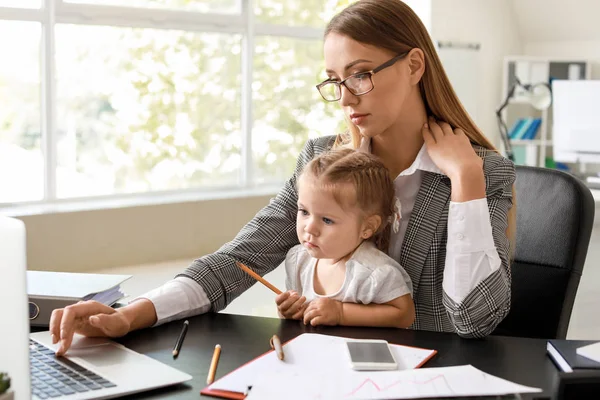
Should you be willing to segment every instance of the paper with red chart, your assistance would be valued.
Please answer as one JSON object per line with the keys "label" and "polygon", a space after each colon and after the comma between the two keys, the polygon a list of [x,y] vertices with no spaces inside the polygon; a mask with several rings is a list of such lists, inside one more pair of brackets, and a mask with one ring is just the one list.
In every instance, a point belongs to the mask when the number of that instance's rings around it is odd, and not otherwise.
{"label": "paper with red chart", "polygon": [[442,397],[499,396],[520,393],[530,393],[541,392],[540,389],[521,385],[499,378],[481,371],[470,365],[452,367],[415,369],[400,371],[356,372],[347,368],[339,370],[329,369],[326,374],[305,370],[282,370],[264,375],[256,381],[245,400],[277,400],[281,399],[294,400],[349,399],[355,400],[435,398]]}

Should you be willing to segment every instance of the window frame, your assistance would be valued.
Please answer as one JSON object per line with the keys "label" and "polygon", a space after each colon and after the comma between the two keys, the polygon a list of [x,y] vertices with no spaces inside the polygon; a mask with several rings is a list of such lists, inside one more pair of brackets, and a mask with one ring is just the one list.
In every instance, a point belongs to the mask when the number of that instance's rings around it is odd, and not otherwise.
{"label": "window frame", "polygon": [[[220,13],[205,13],[196,11],[70,3],[60,0],[43,0],[40,9],[0,7],[0,20],[28,21],[41,23],[40,59],[41,63],[41,86],[40,90],[42,151],[44,155],[44,196],[42,200],[10,203],[0,203],[0,212],[11,215],[29,215],[49,212],[107,208],[173,202],[247,195],[262,195],[275,193],[278,189],[270,185],[258,188],[254,182],[254,167],[251,147],[253,118],[252,101],[252,80],[255,36],[271,36],[310,40],[322,40],[323,29],[262,23],[256,22],[253,10],[253,0],[238,0],[239,13],[226,14]],[[56,191],[57,152],[56,133],[56,75],[54,54],[56,41],[54,26],[63,23],[79,25],[96,25],[190,31],[208,33],[221,33],[238,34],[242,36],[241,63],[242,88],[241,114],[242,144],[241,153],[242,163],[237,185],[225,188],[213,189],[202,187],[164,191],[152,191],[129,194],[115,194],[103,196],[91,196],[63,199],[57,198]]]}

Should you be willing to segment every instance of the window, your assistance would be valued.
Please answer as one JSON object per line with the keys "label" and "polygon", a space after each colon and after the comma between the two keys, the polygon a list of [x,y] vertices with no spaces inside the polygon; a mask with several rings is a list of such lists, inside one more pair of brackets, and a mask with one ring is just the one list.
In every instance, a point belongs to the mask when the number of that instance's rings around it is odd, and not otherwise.
{"label": "window", "polygon": [[0,0],[0,7],[26,8],[40,8],[41,6],[41,1],[43,0]]}
{"label": "window", "polygon": [[19,40],[0,40],[0,54],[5,55],[0,63],[0,125],[0,203],[5,203],[41,200],[44,196],[44,169],[42,156],[40,102],[40,48],[41,26],[37,22],[5,21],[0,20],[0,38],[19,37]]}
{"label": "window", "polygon": [[253,91],[254,117],[252,143],[253,157],[255,164],[255,178],[258,183],[273,181],[281,181],[287,178],[294,167],[299,153],[307,139],[317,137],[323,134],[334,134],[343,116],[337,104],[323,102],[314,84],[319,81],[317,71],[324,69],[324,64],[313,61],[322,59],[322,42],[318,40],[308,40],[263,36],[256,38],[255,46]]}
{"label": "window", "polygon": [[287,0],[283,1],[279,0],[254,0],[254,13],[258,22],[273,24],[297,26],[308,26],[318,28],[324,28],[327,22],[336,13],[338,5],[345,5],[349,1],[327,0],[307,0],[299,1]]}
{"label": "window", "polygon": [[57,173],[57,197],[62,198],[228,185],[237,184],[240,167],[241,142],[240,119],[240,35],[225,35],[210,33],[72,25],[56,25],[57,124],[56,135],[58,168]]}
{"label": "window", "polygon": [[254,0],[249,10],[245,0],[27,0],[0,0],[0,35],[18,39],[0,42],[0,50],[12,56],[0,63],[0,173],[0,205],[40,203],[148,193],[248,189],[264,185],[279,185],[292,174],[298,155],[308,138],[340,132],[341,111],[337,105],[323,102],[314,87],[322,76],[322,35],[327,19],[352,0]]}
{"label": "window", "polygon": [[240,6],[238,0],[126,0],[66,0],[66,2],[71,3],[102,5],[125,6],[129,7],[186,10],[203,12],[224,13],[240,13]]}

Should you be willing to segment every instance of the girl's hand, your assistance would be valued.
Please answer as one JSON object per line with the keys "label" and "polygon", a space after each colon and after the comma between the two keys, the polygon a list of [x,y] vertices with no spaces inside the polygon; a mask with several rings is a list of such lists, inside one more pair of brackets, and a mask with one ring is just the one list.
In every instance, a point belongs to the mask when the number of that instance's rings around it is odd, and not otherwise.
{"label": "girl's hand", "polygon": [[310,302],[304,313],[304,325],[309,324],[313,326],[322,325],[338,325],[342,323],[343,309],[343,303],[339,301],[326,298],[319,298]]}
{"label": "girl's hand", "polygon": [[277,305],[278,312],[281,317],[288,319],[295,319],[300,320],[302,318],[307,306],[305,303],[306,299],[304,296],[300,297],[298,293],[294,291],[286,291],[276,296],[275,301]]}
{"label": "girl's hand", "polygon": [[459,128],[453,129],[448,123],[441,121],[436,121],[433,117],[429,117],[428,123],[423,126],[422,133],[429,155],[438,168],[453,181],[461,180],[466,175],[471,175],[475,173],[483,174],[483,161],[475,152],[468,138],[463,130]]}

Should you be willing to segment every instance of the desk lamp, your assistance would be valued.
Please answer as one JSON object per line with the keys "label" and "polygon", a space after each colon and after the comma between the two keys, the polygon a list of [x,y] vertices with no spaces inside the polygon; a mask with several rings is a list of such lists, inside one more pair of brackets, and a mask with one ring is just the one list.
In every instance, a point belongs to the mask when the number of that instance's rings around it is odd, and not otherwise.
{"label": "desk lamp", "polygon": [[552,93],[549,84],[543,82],[534,84],[522,84],[519,79],[515,77],[515,81],[502,104],[496,111],[498,125],[507,156],[512,161],[514,161],[514,156],[510,142],[510,138],[507,126],[502,117],[502,112],[512,98],[517,87],[521,87],[526,91],[523,95],[524,100],[538,110],[544,110],[548,108],[552,101]]}

